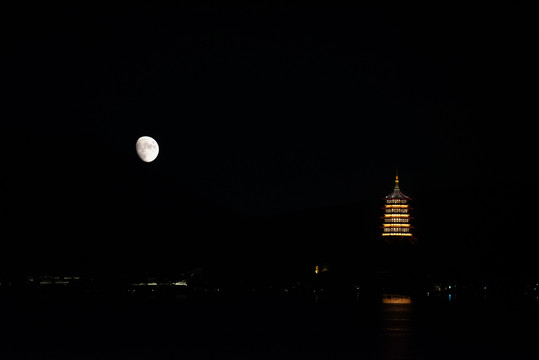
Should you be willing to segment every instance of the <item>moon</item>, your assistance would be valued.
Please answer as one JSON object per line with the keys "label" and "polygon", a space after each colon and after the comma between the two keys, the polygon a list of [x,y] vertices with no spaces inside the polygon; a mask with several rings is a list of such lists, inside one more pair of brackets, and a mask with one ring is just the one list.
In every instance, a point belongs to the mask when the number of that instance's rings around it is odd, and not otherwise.
{"label": "moon", "polygon": [[157,142],[152,138],[148,136],[142,136],[137,140],[136,145],[136,150],[137,154],[142,161],[147,162],[151,162],[155,160],[158,155],[159,151],[159,147]]}

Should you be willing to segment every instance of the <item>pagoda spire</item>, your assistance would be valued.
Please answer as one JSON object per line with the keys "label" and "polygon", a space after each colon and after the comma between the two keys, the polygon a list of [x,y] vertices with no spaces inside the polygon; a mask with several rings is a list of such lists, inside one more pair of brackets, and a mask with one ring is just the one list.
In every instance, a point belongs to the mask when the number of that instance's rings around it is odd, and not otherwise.
{"label": "pagoda spire", "polygon": [[395,190],[400,190],[399,185],[398,170],[396,170],[395,185],[394,191]]}

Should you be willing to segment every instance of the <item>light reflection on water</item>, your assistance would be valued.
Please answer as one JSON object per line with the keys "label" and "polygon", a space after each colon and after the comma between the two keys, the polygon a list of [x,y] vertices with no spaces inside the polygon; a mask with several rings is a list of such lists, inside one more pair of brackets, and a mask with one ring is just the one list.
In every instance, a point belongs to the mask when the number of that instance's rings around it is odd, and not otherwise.
{"label": "light reflection on water", "polygon": [[395,294],[384,294],[382,298],[382,302],[385,304],[411,304],[411,300],[410,296],[401,295]]}
{"label": "light reflection on water", "polygon": [[413,346],[414,336],[412,322],[413,318],[412,305],[412,300],[409,296],[390,294],[385,294],[382,299],[382,321],[381,326],[382,332],[383,354],[383,359],[415,359]]}

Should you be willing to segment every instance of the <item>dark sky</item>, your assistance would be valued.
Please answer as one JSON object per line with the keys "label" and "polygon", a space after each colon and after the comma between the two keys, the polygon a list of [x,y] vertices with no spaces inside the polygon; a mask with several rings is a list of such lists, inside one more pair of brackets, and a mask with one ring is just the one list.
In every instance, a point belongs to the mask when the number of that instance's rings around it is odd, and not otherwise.
{"label": "dark sky", "polygon": [[[134,246],[125,234],[138,233],[140,244],[158,243],[161,250],[182,235],[181,228],[190,226],[190,238],[205,239],[208,226],[215,238],[218,228],[234,220],[307,212],[322,208],[357,208],[376,217],[382,197],[392,190],[394,171],[399,170],[403,192],[415,198],[427,235],[441,230],[433,222],[460,214],[455,229],[442,231],[468,239],[502,225],[504,234],[524,231],[515,224],[521,213],[537,213],[526,199],[535,191],[536,142],[532,98],[536,77],[531,13],[523,7],[492,5],[481,7],[449,5],[368,7],[322,4],[290,5],[121,7],[50,6],[6,8],[1,12],[1,132],[4,142],[1,199],[4,227],[15,232],[3,245],[21,250],[39,243],[41,251],[71,247],[80,253],[93,246],[95,254]],[[149,165],[137,159],[134,142],[141,135],[153,136],[161,146],[158,159]],[[46,233],[56,240],[41,242]]]}

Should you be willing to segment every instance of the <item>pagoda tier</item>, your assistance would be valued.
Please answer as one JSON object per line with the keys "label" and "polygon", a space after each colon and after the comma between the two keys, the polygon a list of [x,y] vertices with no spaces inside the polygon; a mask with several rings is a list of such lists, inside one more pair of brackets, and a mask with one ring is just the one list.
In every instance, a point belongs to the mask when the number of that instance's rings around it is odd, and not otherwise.
{"label": "pagoda tier", "polygon": [[413,237],[411,230],[413,227],[409,222],[414,218],[410,216],[410,210],[413,210],[409,205],[410,198],[402,193],[399,186],[398,172],[395,179],[395,186],[393,192],[389,195],[385,197],[385,205],[383,208],[385,212],[383,217],[381,217],[384,221],[381,227],[382,231],[381,235],[384,237]]}

